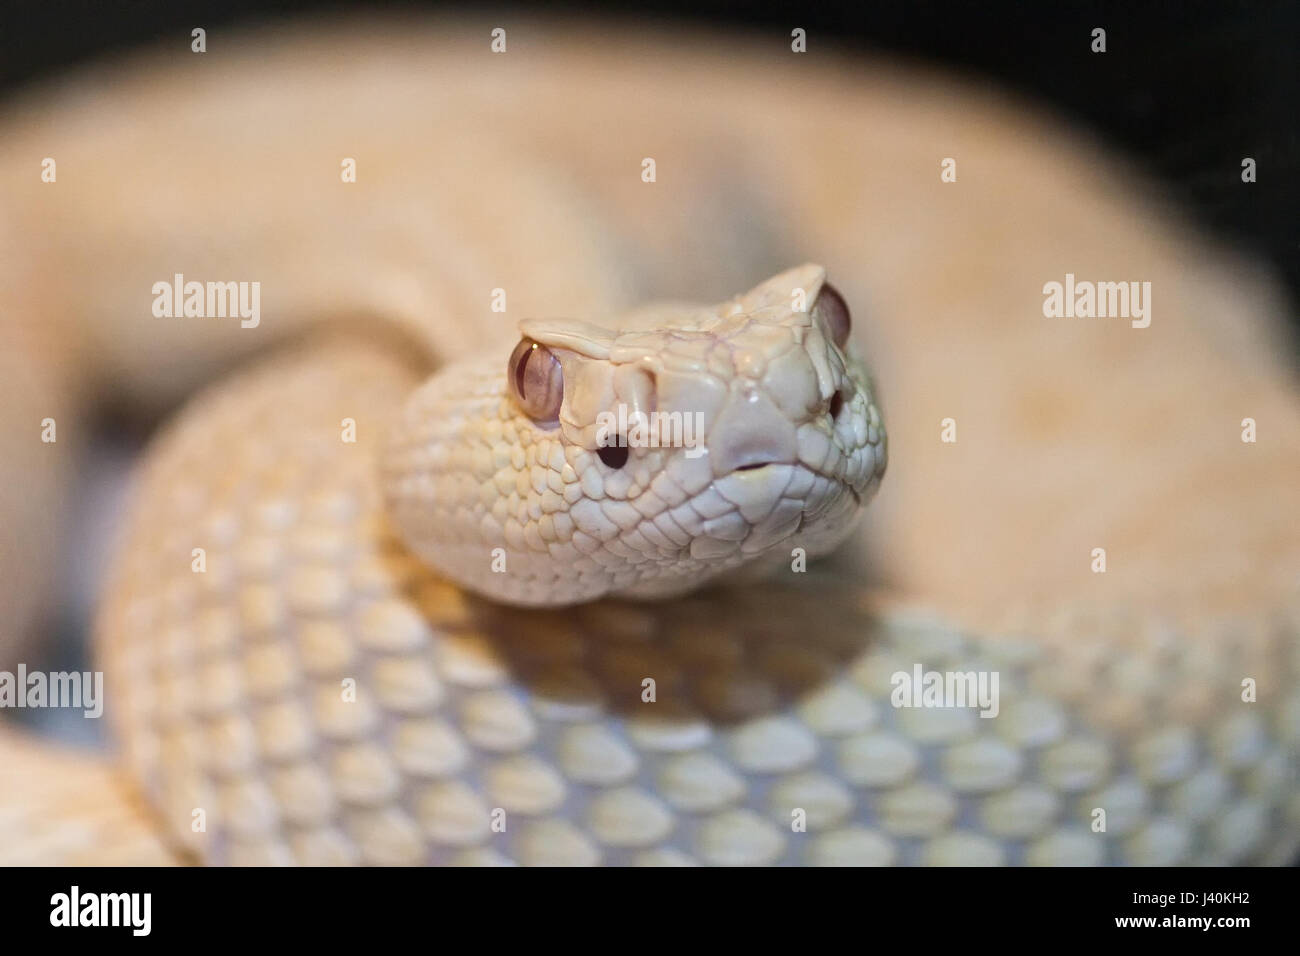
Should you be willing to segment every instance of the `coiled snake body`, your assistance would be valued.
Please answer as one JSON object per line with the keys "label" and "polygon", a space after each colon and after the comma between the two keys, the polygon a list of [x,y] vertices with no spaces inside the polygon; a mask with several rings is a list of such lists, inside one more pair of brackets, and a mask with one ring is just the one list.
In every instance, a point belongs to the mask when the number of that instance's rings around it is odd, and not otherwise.
{"label": "coiled snake body", "polygon": [[[1065,130],[945,81],[722,40],[569,33],[518,23],[504,55],[489,52],[489,25],[410,25],[225,37],[205,55],[167,51],[10,104],[1,148],[3,277],[6,627],[2,667],[21,659],[65,503],[86,408],[108,391],[119,404],[164,408],[211,379],[159,432],[142,462],[96,619],[97,651],[131,783],[103,760],[0,731],[0,859],[7,862],[710,863],[1210,863],[1289,860],[1300,837],[1296,475],[1300,438],[1295,383],[1276,364],[1280,306],[1266,282],[1170,224],[1092,147]],[[1065,276],[1152,282],[1152,323],[1043,317],[1042,286]],[[150,315],[150,287],[180,273],[197,281],[260,281],[262,321]],[[669,446],[602,453],[597,416],[619,407],[701,415],[704,454]],[[894,707],[894,676],[916,669],[999,675],[997,716],[966,707]],[[826,272],[857,312],[852,344]],[[719,306],[631,306],[666,294],[715,303]],[[37,440],[45,417],[58,421],[57,443]],[[881,485],[864,530],[852,519]],[[57,182],[39,180],[45,156],[57,159]],[[943,158],[956,157],[958,181],[940,180]]]}

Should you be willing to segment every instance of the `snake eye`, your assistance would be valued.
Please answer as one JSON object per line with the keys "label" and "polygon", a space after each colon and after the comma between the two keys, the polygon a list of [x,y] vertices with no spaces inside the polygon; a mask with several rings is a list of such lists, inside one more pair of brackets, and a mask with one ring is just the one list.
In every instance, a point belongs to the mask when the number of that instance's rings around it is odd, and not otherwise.
{"label": "snake eye", "polygon": [[844,348],[848,340],[851,327],[850,311],[846,302],[840,293],[828,283],[824,283],[814,306],[814,311],[820,315],[827,331],[838,348]]}
{"label": "snake eye", "polygon": [[549,349],[528,338],[524,338],[516,346],[508,361],[508,378],[511,394],[522,411],[532,419],[540,423],[553,423],[558,421],[563,395],[563,374],[560,362]]}

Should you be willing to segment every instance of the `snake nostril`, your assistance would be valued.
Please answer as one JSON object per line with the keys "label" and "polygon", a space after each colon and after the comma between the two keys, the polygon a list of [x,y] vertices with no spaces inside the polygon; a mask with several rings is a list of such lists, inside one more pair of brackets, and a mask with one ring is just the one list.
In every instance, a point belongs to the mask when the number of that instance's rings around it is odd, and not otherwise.
{"label": "snake nostril", "polygon": [[843,391],[837,390],[831,398],[828,409],[828,414],[832,420],[838,419],[843,408],[844,404]]}
{"label": "snake nostril", "polygon": [[629,452],[626,446],[612,445],[598,448],[598,455],[603,464],[612,469],[620,469],[627,463]]}
{"label": "snake nostril", "polygon": [[738,466],[735,470],[738,471],[746,471],[759,469],[767,466],[771,462],[756,462]]}

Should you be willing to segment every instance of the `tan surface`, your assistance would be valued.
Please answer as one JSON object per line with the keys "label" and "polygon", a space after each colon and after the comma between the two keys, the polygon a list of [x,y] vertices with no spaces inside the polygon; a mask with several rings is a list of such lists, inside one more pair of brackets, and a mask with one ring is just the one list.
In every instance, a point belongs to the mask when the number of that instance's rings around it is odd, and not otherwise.
{"label": "tan surface", "polygon": [[5,787],[0,805],[0,866],[78,865],[156,866],[173,864],[179,858],[163,844],[158,823],[140,799],[101,755],[40,743],[5,730],[0,730],[0,760],[3,764]]}

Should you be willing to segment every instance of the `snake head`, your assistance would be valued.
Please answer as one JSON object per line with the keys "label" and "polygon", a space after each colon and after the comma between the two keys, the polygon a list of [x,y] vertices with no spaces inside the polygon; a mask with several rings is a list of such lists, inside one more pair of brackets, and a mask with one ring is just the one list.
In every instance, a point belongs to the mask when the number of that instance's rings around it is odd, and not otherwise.
{"label": "snake head", "polygon": [[[456,434],[440,437],[443,475],[420,475],[423,499],[389,494],[401,527],[423,527],[406,538],[434,565],[467,586],[504,600],[532,604],[570,603],[610,595],[649,597],[684,592],[719,574],[762,557],[790,556],[795,547],[814,557],[831,549],[853,530],[854,519],[879,484],[886,462],[886,439],[869,378],[851,339],[849,307],[817,265],[804,265],[776,276],[740,295],[714,306],[659,304],[606,321],[531,319],[520,323],[521,338],[492,386],[466,383],[452,368],[426,386],[438,402],[449,403],[459,391]],[[500,547],[506,571],[492,574],[485,554]],[[433,401],[417,402],[407,419],[427,420]],[[435,532],[428,520],[431,508],[456,527]],[[467,393],[485,397],[473,411]],[[468,482],[460,474],[469,463],[476,469]]]}

